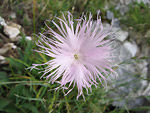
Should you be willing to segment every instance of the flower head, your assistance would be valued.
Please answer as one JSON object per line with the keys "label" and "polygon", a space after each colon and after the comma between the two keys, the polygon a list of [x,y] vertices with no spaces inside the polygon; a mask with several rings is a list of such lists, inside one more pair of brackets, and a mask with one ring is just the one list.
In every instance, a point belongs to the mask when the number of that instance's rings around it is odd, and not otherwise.
{"label": "flower head", "polygon": [[[107,36],[112,34],[111,29],[111,27],[107,29],[104,30],[101,22],[101,18],[99,16],[99,12],[97,15],[97,20],[95,21],[92,20],[92,15],[90,14],[88,19],[84,16],[79,19],[75,20],[73,20],[73,16],[68,12],[68,18],[66,19],[63,14],[64,19],[62,19],[55,17],[59,20],[60,24],[56,24],[53,20],[52,22],[57,28],[59,32],[60,33],[58,33],[54,31],[49,27],[47,28],[49,29],[46,33],[51,35],[51,37],[47,37],[44,33],[40,35],[40,39],[37,44],[41,49],[38,52],[45,54],[50,57],[52,57],[52,59],[47,62],[43,64],[34,64],[31,68],[39,69],[36,67],[43,65],[47,65],[47,66],[44,70],[43,76],[46,76],[50,83],[54,83],[55,82],[59,83],[61,88],[66,89],[71,89],[67,91],[67,95],[74,87],[76,84],[78,89],[78,94],[77,99],[82,94],[84,98],[83,92],[83,88],[84,88],[88,91],[88,89],[91,89],[92,84],[93,85],[97,86],[98,84],[97,80],[101,82],[102,84],[105,83],[104,86],[107,84],[106,80],[106,76],[111,75],[113,75],[109,73],[115,73],[113,69],[112,70],[111,57],[112,49],[110,45],[110,39],[104,40]],[[77,22],[76,26],[75,27],[75,22]],[[72,86],[73,88],[70,88]]]}

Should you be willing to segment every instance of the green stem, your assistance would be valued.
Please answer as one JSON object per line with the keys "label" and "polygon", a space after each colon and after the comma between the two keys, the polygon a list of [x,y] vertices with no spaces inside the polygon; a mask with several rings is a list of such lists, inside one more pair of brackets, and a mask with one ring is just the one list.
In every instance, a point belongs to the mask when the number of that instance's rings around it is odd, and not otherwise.
{"label": "green stem", "polygon": [[35,16],[36,2],[36,0],[33,0],[33,29],[35,34],[36,30],[36,27]]}

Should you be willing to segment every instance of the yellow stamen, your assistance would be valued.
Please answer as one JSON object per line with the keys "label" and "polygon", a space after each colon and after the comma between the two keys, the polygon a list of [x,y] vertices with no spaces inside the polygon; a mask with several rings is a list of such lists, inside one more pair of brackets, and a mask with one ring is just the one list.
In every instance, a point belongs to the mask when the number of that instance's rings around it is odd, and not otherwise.
{"label": "yellow stamen", "polygon": [[77,61],[79,59],[79,55],[75,54],[74,57]]}

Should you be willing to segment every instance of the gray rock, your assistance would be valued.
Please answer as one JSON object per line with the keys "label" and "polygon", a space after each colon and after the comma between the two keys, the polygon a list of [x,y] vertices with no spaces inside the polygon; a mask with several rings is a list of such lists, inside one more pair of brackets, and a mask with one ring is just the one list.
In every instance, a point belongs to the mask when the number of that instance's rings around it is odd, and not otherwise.
{"label": "gray rock", "polygon": [[133,1],[131,0],[125,0],[125,4],[128,5]]}
{"label": "gray rock", "polygon": [[33,39],[29,36],[27,36],[25,37],[26,41],[31,41]]}
{"label": "gray rock", "polygon": [[[142,106],[140,105],[144,104],[144,98],[139,98],[142,96],[145,89],[148,85],[148,82],[145,80],[143,80],[140,78],[144,76],[144,79],[147,75],[147,68],[145,65],[144,69],[139,67],[139,65],[144,65],[145,62],[135,63],[137,62],[133,62],[130,64],[124,64],[120,66],[119,67],[117,71],[119,75],[118,79],[117,80],[113,86],[114,91],[110,94],[110,98],[111,96],[114,100],[118,100],[113,102],[113,105],[120,107],[128,106],[126,107],[131,108]],[[144,74],[142,73],[144,71]],[[139,71],[143,71],[141,72]]]}
{"label": "gray rock", "polygon": [[0,19],[0,25],[2,26],[6,26],[7,25],[5,21],[1,16]]}
{"label": "gray rock", "polygon": [[9,36],[9,37],[11,40],[12,41],[16,41],[19,40],[15,38],[20,34],[20,32],[19,28],[12,26],[4,26],[4,33]]}
{"label": "gray rock", "polygon": [[123,5],[127,5],[133,2],[131,1],[133,0],[120,0],[120,3]]}
{"label": "gray rock", "polygon": [[115,17],[114,16],[113,12],[112,12],[108,10],[106,15],[107,19],[111,20]]}
{"label": "gray rock", "polygon": [[131,58],[132,56],[132,55],[127,48],[123,45],[122,44],[121,42],[115,41],[112,46],[114,49],[115,47],[114,56],[118,57],[115,59],[114,60],[117,65],[118,64],[127,60]]}
{"label": "gray rock", "polygon": [[120,4],[118,4],[115,6],[115,10],[119,10],[120,8]]}
{"label": "gray rock", "polygon": [[[23,36],[16,36],[18,37],[10,38],[12,42],[13,41],[18,41],[23,38],[21,37]],[[25,36],[25,41],[31,41],[33,39],[29,36]]]}
{"label": "gray rock", "polygon": [[124,0],[120,0],[120,3],[123,4],[124,4]]}
{"label": "gray rock", "polygon": [[21,39],[23,38],[21,36],[17,36],[15,37],[10,37],[10,40],[15,42],[20,40]]}
{"label": "gray rock", "polygon": [[138,2],[138,3],[142,3],[143,2],[145,4],[150,4],[150,0],[134,0]]}
{"label": "gray rock", "polygon": [[123,15],[129,11],[129,7],[126,5],[122,5],[120,8],[120,14]]}
{"label": "gray rock", "polygon": [[149,29],[146,33],[145,37],[148,38],[150,38],[150,31]]}
{"label": "gray rock", "polygon": [[148,84],[147,80],[140,79],[142,78],[146,79],[147,77],[147,72],[148,68],[147,67],[148,63],[147,62],[142,60],[138,62],[134,61],[136,60],[131,60],[131,57],[133,57],[133,54],[129,48],[128,44],[132,44],[130,42],[126,42],[123,44],[120,42],[118,42],[116,41],[113,46],[114,47],[116,48],[115,55],[117,56],[115,60],[116,63],[119,64],[118,69],[116,70],[119,76],[117,79],[118,80],[114,80],[111,87],[112,91],[109,94],[110,98],[114,99],[113,104],[115,106],[124,108],[125,106],[128,108],[133,108],[141,106],[145,103],[145,99],[142,97],[140,96],[143,96],[143,93],[148,86]]}
{"label": "gray rock", "polygon": [[134,44],[129,42],[125,42],[123,45],[127,48],[125,49],[129,49],[127,50],[131,53],[132,57],[135,57],[136,53],[137,53],[138,49],[137,45],[134,43]]}
{"label": "gray rock", "polygon": [[11,12],[10,17],[13,19],[17,18],[16,17],[16,13],[15,12]]}
{"label": "gray rock", "polygon": [[114,21],[113,27],[120,28],[120,23],[119,19],[115,18]]}
{"label": "gray rock", "polygon": [[17,47],[18,46],[14,45],[14,43],[9,43],[5,44],[1,49],[0,47],[0,55],[1,55],[5,54],[8,50],[12,49],[16,49]]}
{"label": "gray rock", "polygon": [[5,57],[0,55],[0,65],[5,63],[6,62]]}
{"label": "gray rock", "polygon": [[143,2],[145,4],[150,4],[150,0],[119,0],[121,5],[128,5],[134,2],[142,3]]}
{"label": "gray rock", "polygon": [[132,4],[134,5],[135,2],[141,3],[142,1],[144,4],[148,4],[149,5],[150,4],[150,0],[109,0],[109,2],[107,2],[106,6],[105,10],[106,8],[106,10],[112,8],[110,7],[115,7],[115,10],[119,11],[121,15],[123,15],[129,11],[129,4],[133,5]]}
{"label": "gray rock", "polygon": [[116,31],[116,34],[115,32],[116,39],[117,39],[122,42],[126,40],[128,36],[129,33],[126,31],[124,31],[120,29],[121,30]]}

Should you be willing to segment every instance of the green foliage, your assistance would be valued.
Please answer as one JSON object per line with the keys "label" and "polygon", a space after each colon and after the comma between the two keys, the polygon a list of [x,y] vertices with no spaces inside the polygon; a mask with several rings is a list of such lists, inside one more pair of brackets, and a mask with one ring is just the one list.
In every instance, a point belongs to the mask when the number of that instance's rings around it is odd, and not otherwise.
{"label": "green foliage", "polygon": [[6,99],[2,98],[0,98],[0,110],[6,107],[6,106],[10,104],[10,101]]}
{"label": "green foliage", "polygon": [[113,6],[111,9],[114,13],[116,18],[117,17],[120,18],[121,23],[128,26],[129,27],[130,27],[134,30],[141,33],[145,33],[145,31],[147,31],[150,27],[150,7],[149,7],[143,3],[139,3],[141,4],[134,2],[136,3],[130,4],[129,5],[129,11],[123,16],[120,15],[119,11],[116,11]]}
{"label": "green foliage", "polygon": [[139,4],[132,5],[131,4],[130,9],[129,11],[125,17],[126,18],[124,18],[120,21],[130,27],[134,27],[132,28],[139,32],[146,32],[144,31],[150,28],[150,18],[149,20],[150,16],[150,7],[148,7],[143,3]]}
{"label": "green foliage", "polygon": [[7,82],[9,80],[6,72],[2,71],[0,71],[0,81],[3,82]]}
{"label": "green foliage", "polygon": [[[54,19],[55,16],[62,18],[61,12],[64,12],[69,11],[73,14],[75,18],[77,18],[81,16],[83,12],[88,13],[86,12],[91,12],[96,18],[97,10],[101,10],[102,12],[104,5],[106,1],[102,0],[10,0],[10,1],[8,0],[8,2],[4,2],[0,8],[0,13],[4,14],[4,12],[8,11],[9,8],[15,12],[17,13],[17,19],[19,19],[19,21],[25,28],[29,30],[28,32],[31,31],[33,31],[29,33],[36,33],[40,31],[40,28],[42,28],[45,26],[44,23],[45,20],[50,20]],[[3,9],[6,7],[8,7],[8,9]]]}

